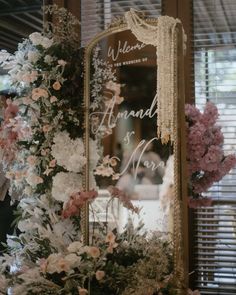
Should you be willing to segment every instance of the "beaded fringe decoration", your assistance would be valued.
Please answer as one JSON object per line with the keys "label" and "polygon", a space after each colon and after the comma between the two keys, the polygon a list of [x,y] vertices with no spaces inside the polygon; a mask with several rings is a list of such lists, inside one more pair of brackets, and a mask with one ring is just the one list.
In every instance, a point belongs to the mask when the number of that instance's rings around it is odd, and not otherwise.
{"label": "beaded fringe decoration", "polygon": [[181,21],[168,16],[160,16],[158,19],[158,26],[146,22],[137,10],[131,9],[130,11],[126,12],[125,17],[128,27],[136,37],[136,38],[145,44],[156,46],[157,52],[157,87],[156,91],[157,101],[157,136],[161,139],[162,143],[166,143],[170,140],[173,144],[177,123],[175,119],[177,111],[176,107],[177,95],[177,32],[176,25]]}

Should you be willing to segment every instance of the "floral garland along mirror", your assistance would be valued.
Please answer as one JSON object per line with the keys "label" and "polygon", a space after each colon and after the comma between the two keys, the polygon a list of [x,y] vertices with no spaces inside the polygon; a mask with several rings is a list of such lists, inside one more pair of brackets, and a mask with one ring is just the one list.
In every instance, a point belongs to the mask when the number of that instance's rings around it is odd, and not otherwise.
{"label": "floral garland along mirror", "polygon": [[[163,240],[169,241],[173,246],[173,272],[178,294],[183,294],[186,284],[186,269],[184,261],[183,214],[183,197],[186,193],[186,185],[184,181],[185,170],[184,137],[184,120],[183,69],[182,65],[183,47],[183,30],[179,21],[168,17],[162,17],[158,19],[144,19],[142,15],[132,11],[123,18],[116,21],[106,30],[93,39],[87,47],[85,55],[85,106],[87,110],[85,121],[85,141],[87,161],[84,183],[86,191],[98,191],[98,196],[94,202],[88,203],[83,212],[83,218],[84,240],[89,244],[95,244],[100,233],[107,235],[107,242],[112,253],[117,248],[119,237],[123,242],[131,226],[133,230],[138,229],[146,238],[151,240],[156,233]],[[162,46],[164,42],[168,44]],[[168,49],[170,54],[168,58]]]}

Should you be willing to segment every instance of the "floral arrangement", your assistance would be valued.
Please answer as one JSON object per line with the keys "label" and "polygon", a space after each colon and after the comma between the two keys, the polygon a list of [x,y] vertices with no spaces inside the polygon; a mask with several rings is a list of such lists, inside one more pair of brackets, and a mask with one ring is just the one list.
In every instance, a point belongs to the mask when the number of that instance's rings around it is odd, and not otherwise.
{"label": "floral arrangement", "polygon": [[185,108],[187,127],[187,151],[188,173],[190,178],[189,189],[191,197],[189,199],[189,206],[193,208],[200,206],[209,206],[212,202],[211,198],[203,197],[202,193],[206,192],[211,187],[213,183],[221,180],[236,164],[236,159],[235,155],[225,155],[222,147],[224,139],[220,126],[216,125],[216,122],[219,116],[217,108],[213,103],[209,102],[206,105],[203,113],[200,112],[195,106],[187,104]]}
{"label": "floral arrangement", "polygon": [[[0,144],[3,151],[4,169],[11,183],[10,192],[13,199],[15,195],[19,201],[17,222],[20,233],[19,237],[10,237],[7,242],[10,255],[6,254],[0,258],[0,293],[6,293],[27,295],[34,294],[66,294],[97,294],[145,294],[147,289],[149,294],[175,294],[175,281],[172,274],[173,269],[172,244],[155,233],[150,237],[143,233],[141,224],[136,230],[130,222],[124,232],[109,231],[103,226],[93,236],[92,245],[83,245],[81,230],[81,208],[87,203],[92,203],[98,196],[94,175],[111,176],[115,179],[119,177],[114,170],[118,159],[108,156],[100,160],[100,148],[95,136],[90,138],[90,175],[91,190],[83,191],[82,174],[87,160],[82,136],[84,132],[83,77],[83,50],[79,48],[77,32],[78,21],[64,9],[53,6],[46,7],[45,13],[53,14],[53,19],[58,19],[57,26],[47,23],[43,34],[37,32],[32,34],[20,44],[17,51],[12,55],[3,50],[0,54],[0,65],[9,71],[12,84],[18,95],[13,99],[8,100],[0,130]],[[99,73],[94,85],[92,108],[99,109],[101,102],[98,82],[102,79],[106,81],[107,96],[103,104],[109,108],[112,104],[111,97],[115,97],[115,104],[120,104],[123,99],[120,95],[120,85],[115,82],[115,76],[108,64],[104,64],[105,71]],[[125,193],[114,187],[109,187],[111,199],[117,199],[134,214],[139,213],[139,208],[135,207]],[[109,134],[109,128],[104,124],[103,134]],[[96,58],[94,65],[101,62]],[[98,118],[93,118],[96,124]]]}

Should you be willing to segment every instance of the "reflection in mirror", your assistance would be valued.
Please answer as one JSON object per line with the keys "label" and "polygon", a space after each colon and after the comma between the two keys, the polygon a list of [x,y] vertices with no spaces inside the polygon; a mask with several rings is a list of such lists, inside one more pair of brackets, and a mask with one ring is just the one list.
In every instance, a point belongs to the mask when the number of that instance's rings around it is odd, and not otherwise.
{"label": "reflection in mirror", "polygon": [[[156,137],[157,107],[156,85],[157,81],[157,63],[156,50],[154,46],[141,43],[128,29],[101,38],[93,47],[90,54],[90,117],[91,137],[96,139],[100,153],[100,160],[95,172],[99,198],[93,203],[90,218],[94,227],[104,223],[108,229],[117,228],[121,233],[131,219],[136,227],[141,221],[144,225],[143,230],[154,231],[159,231],[167,233],[173,233],[173,216],[172,212],[174,200],[174,179],[173,150],[171,144],[164,144]],[[107,205],[107,201],[112,195],[113,199]],[[95,155],[89,155],[91,159]]]}

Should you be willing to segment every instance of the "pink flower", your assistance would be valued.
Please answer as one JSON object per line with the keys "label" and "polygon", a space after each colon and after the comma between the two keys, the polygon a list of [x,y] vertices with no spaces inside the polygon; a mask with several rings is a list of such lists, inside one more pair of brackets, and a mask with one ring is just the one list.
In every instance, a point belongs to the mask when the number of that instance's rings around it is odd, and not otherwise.
{"label": "pink flower", "polygon": [[7,106],[4,112],[4,120],[5,122],[9,122],[10,119],[15,118],[19,110],[19,107],[13,103],[12,102],[10,99],[7,99],[6,104],[7,102]]}
{"label": "pink flower", "polygon": [[188,118],[189,118],[194,122],[198,121],[200,118],[201,114],[200,112],[194,105],[186,104],[185,107],[185,114],[187,117]]}
{"label": "pink flower", "polygon": [[62,212],[62,216],[65,218],[70,218],[68,217],[79,215],[80,211],[80,209],[87,203],[85,202],[90,202],[94,200],[98,195],[98,193],[94,190],[90,190],[92,191],[81,192],[72,194],[69,201],[64,205],[64,208]]}
{"label": "pink flower", "polygon": [[140,209],[139,208],[134,206],[130,200],[129,196],[124,192],[117,188],[113,186],[109,186],[108,189],[112,197],[117,198],[118,198],[125,208],[129,209],[130,210],[135,213],[139,213]]}
{"label": "pink flower", "polygon": [[92,246],[87,248],[87,252],[90,256],[94,258],[98,258],[100,255],[101,254],[99,248],[97,247]]}
{"label": "pink flower", "polygon": [[211,102],[207,102],[207,103],[204,109],[204,113],[202,115],[200,120],[204,125],[209,126],[213,126],[218,118],[218,116],[219,116],[217,107]]}
{"label": "pink flower", "polygon": [[32,98],[35,102],[36,101],[40,98],[48,98],[49,94],[48,94],[47,90],[46,90],[42,88],[34,88],[32,91]]}
{"label": "pink flower", "polygon": [[218,169],[221,161],[223,157],[223,153],[222,148],[218,146],[213,145],[209,147],[208,151],[205,155],[201,160],[200,166],[202,170],[207,171],[213,171]]}
{"label": "pink flower", "polygon": [[218,111],[215,105],[210,102],[206,104],[203,114],[195,106],[187,105],[186,104],[185,111],[187,123],[186,125],[187,129],[187,150],[188,172],[190,180],[190,188],[192,191],[194,196],[189,202],[190,207],[196,207],[209,205],[210,203],[209,199],[204,198],[200,195],[209,189],[215,181],[220,181],[236,164],[236,159],[235,155],[224,156],[222,146],[224,138],[220,127],[215,125],[218,115]]}
{"label": "pink flower", "polygon": [[189,208],[191,208],[195,209],[201,207],[207,207],[212,205],[212,199],[204,197],[202,198],[193,199],[195,198],[189,198],[188,201]]}

